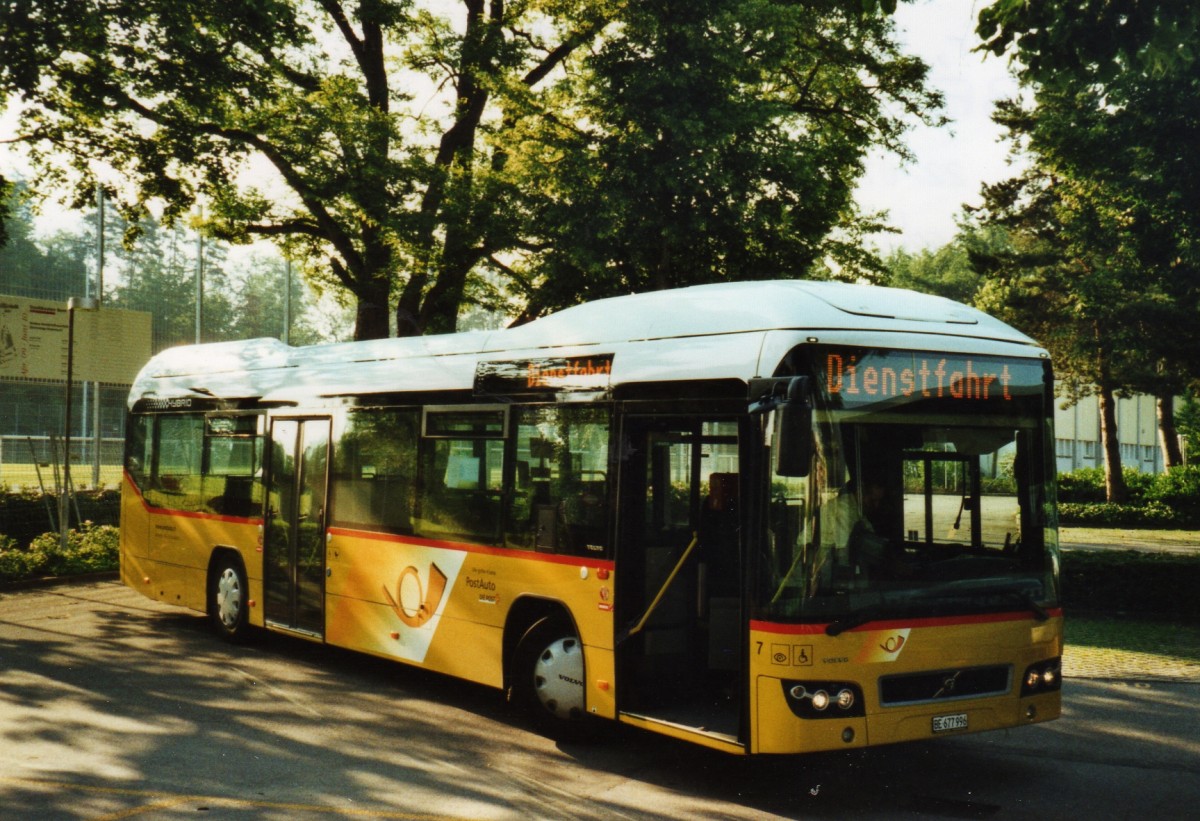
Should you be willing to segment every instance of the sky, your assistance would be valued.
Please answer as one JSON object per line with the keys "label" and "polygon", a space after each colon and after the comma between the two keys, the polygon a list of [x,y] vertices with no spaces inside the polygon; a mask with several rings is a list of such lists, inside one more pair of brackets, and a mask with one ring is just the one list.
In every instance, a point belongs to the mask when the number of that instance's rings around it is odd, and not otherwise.
{"label": "sky", "polygon": [[899,247],[912,251],[938,248],[950,241],[956,232],[955,220],[965,203],[980,204],[980,185],[1012,176],[1007,147],[997,141],[1002,131],[990,121],[993,102],[1016,94],[1017,81],[1007,73],[1007,60],[971,52],[977,42],[974,26],[979,7],[988,5],[986,0],[918,0],[898,6],[897,25],[908,51],[923,58],[931,67],[929,84],[946,95],[945,113],[952,121],[949,126],[936,129],[917,125],[905,137],[916,159],[903,167],[894,155],[873,155],[856,196],[863,211],[888,210],[891,224],[900,229],[900,235],[879,235],[873,240],[884,252]]}
{"label": "sky", "polygon": [[[987,0],[916,0],[899,4],[896,18],[902,42],[931,66],[930,84],[946,96],[945,114],[952,120],[951,125],[938,129],[917,125],[905,136],[916,160],[903,166],[894,155],[873,155],[857,192],[857,200],[864,211],[888,210],[890,223],[901,233],[879,235],[870,240],[884,253],[900,246],[911,251],[937,248],[952,240],[956,230],[955,220],[965,203],[979,203],[981,183],[995,182],[1012,175],[1006,147],[997,141],[1001,131],[989,120],[993,101],[1014,95],[1017,82],[1007,73],[1006,61],[971,52],[975,45],[974,18]],[[0,145],[0,173],[21,167],[6,148]],[[0,136],[11,130],[11,120],[0,112]],[[49,208],[48,220],[57,222],[65,216]]]}

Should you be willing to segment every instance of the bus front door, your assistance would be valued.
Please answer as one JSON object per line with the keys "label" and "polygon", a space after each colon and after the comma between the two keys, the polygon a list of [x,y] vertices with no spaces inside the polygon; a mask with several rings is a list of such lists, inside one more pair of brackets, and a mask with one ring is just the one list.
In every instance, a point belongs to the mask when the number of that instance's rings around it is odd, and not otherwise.
{"label": "bus front door", "polygon": [[269,498],[264,537],[264,555],[265,619],[269,625],[320,637],[324,632],[325,526],[331,422],[328,418],[304,419],[274,419],[271,428]]}
{"label": "bus front door", "polygon": [[624,425],[618,560],[617,623],[622,626],[618,639],[619,710],[628,718],[681,728],[741,744],[743,635],[740,528],[738,424],[736,420],[629,416]]}

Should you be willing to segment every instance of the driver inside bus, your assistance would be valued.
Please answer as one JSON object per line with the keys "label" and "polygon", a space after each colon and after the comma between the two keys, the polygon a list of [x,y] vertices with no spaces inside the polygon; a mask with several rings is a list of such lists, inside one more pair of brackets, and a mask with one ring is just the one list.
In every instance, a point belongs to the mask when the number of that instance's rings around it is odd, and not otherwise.
{"label": "driver inside bus", "polygon": [[848,480],[844,486],[826,502],[823,518],[825,534],[822,539],[827,549],[825,558],[833,566],[825,572],[834,577],[848,575],[853,578],[874,578],[902,574],[902,567],[889,540],[883,535],[887,532],[886,487],[881,478],[865,472],[860,480]]}

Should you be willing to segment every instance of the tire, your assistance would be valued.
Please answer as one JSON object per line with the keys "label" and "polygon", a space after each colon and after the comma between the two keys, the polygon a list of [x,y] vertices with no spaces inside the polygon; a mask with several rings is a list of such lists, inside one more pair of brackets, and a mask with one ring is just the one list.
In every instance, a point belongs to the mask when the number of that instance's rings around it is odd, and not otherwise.
{"label": "tire", "polygon": [[580,740],[587,734],[591,724],[586,713],[583,646],[572,629],[559,620],[544,618],[533,625],[521,639],[513,655],[512,700],[540,733],[559,740]]}
{"label": "tire", "polygon": [[236,555],[225,553],[215,558],[210,577],[208,600],[208,614],[213,627],[220,636],[229,642],[240,642],[246,639],[250,631],[248,619],[249,600],[247,578],[242,562]]}

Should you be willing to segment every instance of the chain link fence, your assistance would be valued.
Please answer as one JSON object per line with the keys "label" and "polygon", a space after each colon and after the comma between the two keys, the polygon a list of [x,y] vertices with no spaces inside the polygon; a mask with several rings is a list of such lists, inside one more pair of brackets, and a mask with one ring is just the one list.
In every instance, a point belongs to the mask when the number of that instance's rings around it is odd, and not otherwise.
{"label": "chain link fence", "polygon": [[[65,481],[63,452],[64,440],[58,435],[35,436],[0,435],[0,486],[14,491],[37,490],[58,495]],[[70,444],[71,470],[71,483],[74,489],[92,488],[99,489],[119,487],[122,467],[123,438],[86,439],[72,437]]]}

